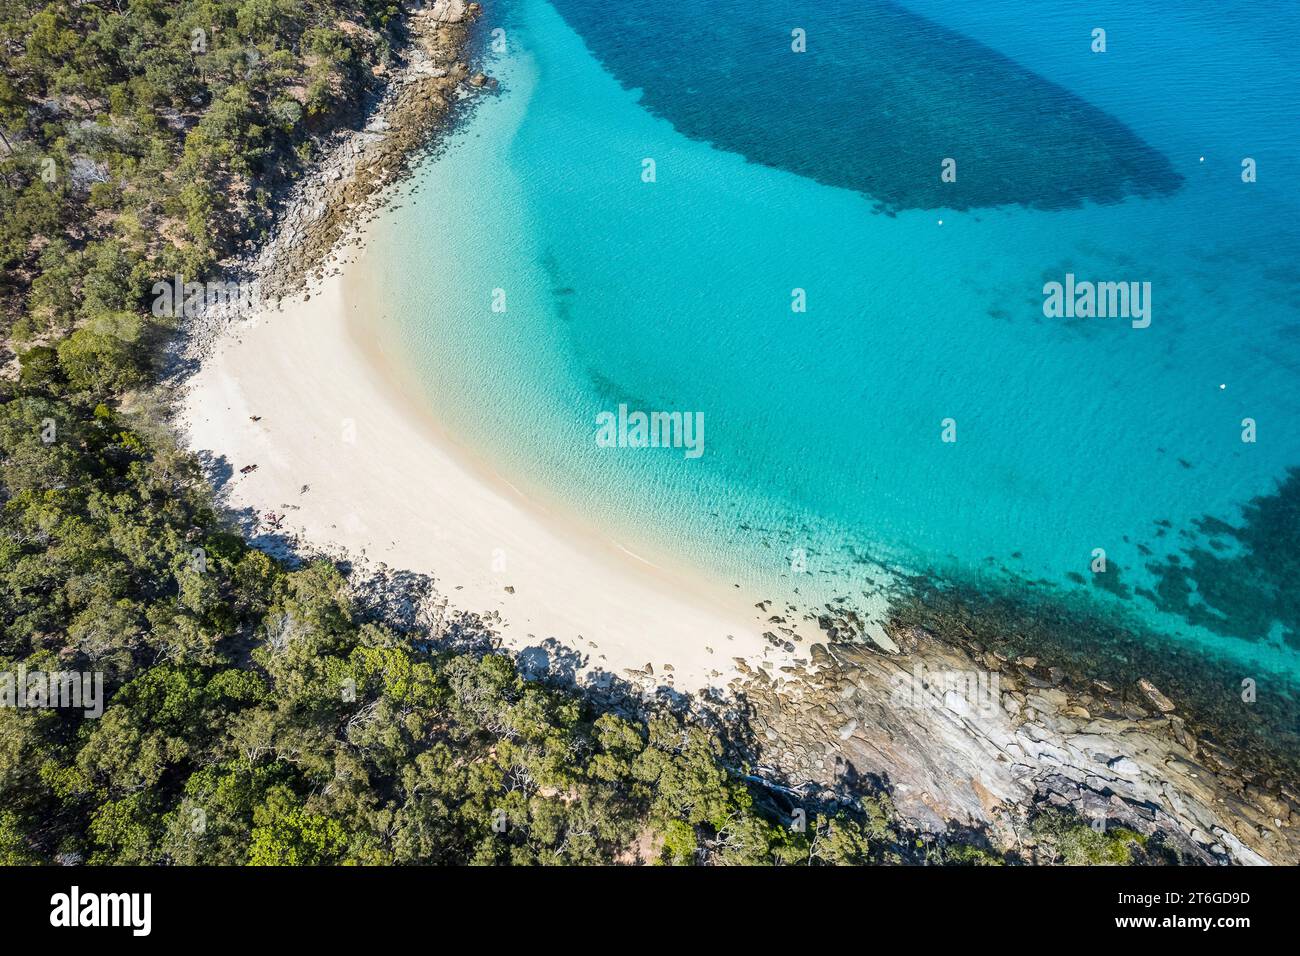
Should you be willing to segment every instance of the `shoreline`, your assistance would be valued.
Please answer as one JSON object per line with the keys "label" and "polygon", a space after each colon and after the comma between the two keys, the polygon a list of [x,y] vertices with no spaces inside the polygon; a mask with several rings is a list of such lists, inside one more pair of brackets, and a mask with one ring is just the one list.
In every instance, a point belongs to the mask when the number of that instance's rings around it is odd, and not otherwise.
{"label": "shoreline", "polygon": [[780,668],[791,661],[763,638],[756,613],[724,589],[686,578],[539,506],[480,463],[470,462],[438,426],[432,413],[407,400],[364,335],[364,310],[346,297],[345,271],[312,284],[307,294],[282,301],[279,308],[231,326],[187,384],[180,421],[192,447],[228,476],[219,486],[225,504],[237,512],[257,514],[253,538],[292,538],[296,546],[320,553],[342,550],[381,570],[393,567],[434,576],[440,596],[459,610],[478,613],[498,626],[504,645],[539,659],[557,641],[587,658],[577,671],[605,671],[620,679],[651,678],[681,691],[724,690],[742,675],[734,659]]}
{"label": "shoreline", "polygon": [[[959,705],[900,710],[889,702],[900,676],[920,666],[951,673],[983,668],[1013,675],[1015,662],[995,663],[911,627],[893,653],[846,641],[815,617],[786,616],[785,624],[805,630],[793,652],[764,635],[767,598],[694,579],[682,569],[662,567],[522,493],[440,427],[435,413],[401,388],[393,363],[366,337],[364,306],[348,296],[348,266],[366,220],[400,172],[381,146],[379,163],[364,164],[364,145],[389,132],[403,158],[427,138],[390,111],[397,96],[319,165],[295,196],[252,270],[273,280],[304,279],[307,289],[273,298],[252,318],[209,316],[188,330],[186,345],[197,368],[184,382],[177,423],[191,449],[203,456],[224,505],[238,516],[256,545],[288,556],[323,555],[350,561],[361,576],[398,570],[430,576],[440,613],[476,613],[532,673],[591,678],[597,688],[616,678],[649,693],[665,688],[751,708],[759,758],[774,776],[821,787],[839,781],[845,769],[886,778],[902,815],[938,833],[953,825],[985,827],[1011,846],[1026,811],[1043,801],[1117,819],[1140,828],[1168,827],[1204,862],[1290,862],[1300,858],[1293,835],[1265,846],[1262,833],[1237,827],[1238,809],[1191,745],[1170,738],[1164,712],[1104,715],[1072,694],[1011,676],[992,721],[972,721]],[[461,61],[467,30],[437,51],[455,62],[451,72],[414,58],[416,74],[442,82],[444,109],[413,120],[443,126],[477,79]],[[1279,803],[1249,826],[1289,830],[1291,810]],[[341,180],[342,209],[316,209],[323,191]],[[1142,811],[1158,797],[1170,810]],[[357,169],[363,184],[348,195]]]}

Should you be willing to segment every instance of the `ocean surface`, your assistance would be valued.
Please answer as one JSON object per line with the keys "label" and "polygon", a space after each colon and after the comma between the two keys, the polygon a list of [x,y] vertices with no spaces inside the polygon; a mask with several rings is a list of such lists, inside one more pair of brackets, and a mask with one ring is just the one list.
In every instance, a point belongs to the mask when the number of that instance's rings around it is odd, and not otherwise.
{"label": "ocean surface", "polygon": [[[1143,629],[1149,640],[1218,661],[1228,675],[1300,674],[1300,68],[1300,5],[1279,0],[1222,3],[959,0],[828,0],[803,9],[778,1],[495,0],[479,27],[482,65],[500,84],[474,108],[447,147],[426,161],[368,245],[359,293],[370,301],[386,351],[400,356],[444,426],[520,488],[591,523],[629,547],[766,596],[817,606],[840,596],[875,611],[911,576],[1065,605]],[[603,447],[597,417],[620,407],[703,415],[703,454],[677,447]],[[1144,318],[1044,314],[1045,283],[1136,282],[1150,311]],[[1105,29],[1105,52],[1094,52],[1094,28]]]}

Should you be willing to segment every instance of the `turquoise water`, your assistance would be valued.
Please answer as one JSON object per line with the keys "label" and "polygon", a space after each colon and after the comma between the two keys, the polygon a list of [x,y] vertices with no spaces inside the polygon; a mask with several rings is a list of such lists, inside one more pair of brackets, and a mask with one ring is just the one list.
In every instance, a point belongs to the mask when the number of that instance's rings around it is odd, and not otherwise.
{"label": "turquoise water", "polygon": [[[478,105],[447,149],[420,168],[409,197],[387,217],[367,250],[366,295],[385,319],[378,332],[412,367],[443,424],[516,484],[583,517],[626,543],[768,596],[820,603],[840,594],[865,601],[911,571],[992,588],[1034,588],[1137,618],[1169,641],[1300,674],[1300,472],[1300,339],[1296,41],[1300,8],[1284,3],[1226,4],[1189,12],[1174,2],[1093,4],[968,2],[828,3],[811,13],[766,0],[699,5],[520,1],[493,4],[482,27],[484,64],[501,86]],[[619,407],[703,413],[706,450],[598,447],[595,416]],[[1135,329],[1127,318],[1045,318],[1043,284],[1079,280],[1150,282],[1151,325]],[[1107,52],[1090,52],[1092,27],[1107,29]],[[957,183],[940,182],[943,158],[957,159]],[[1257,160],[1258,182],[1242,183],[1242,157]],[[790,51],[793,28],[806,30],[807,53]],[[1256,421],[1257,441],[1242,442],[1244,418]],[[805,290],[807,311],[792,311],[793,289]],[[1096,548],[1106,551],[1106,574],[1092,571]],[[945,419],[955,421],[956,442],[942,441]]]}

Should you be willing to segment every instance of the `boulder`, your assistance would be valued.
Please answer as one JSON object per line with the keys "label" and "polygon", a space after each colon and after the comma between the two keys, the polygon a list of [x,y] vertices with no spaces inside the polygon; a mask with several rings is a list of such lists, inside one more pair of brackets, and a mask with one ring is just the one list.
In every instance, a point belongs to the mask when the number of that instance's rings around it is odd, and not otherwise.
{"label": "boulder", "polygon": [[461,23],[469,14],[466,3],[462,0],[434,0],[430,9],[429,16],[435,21],[441,23]]}
{"label": "boulder", "polygon": [[1162,713],[1170,713],[1176,709],[1175,705],[1164,695],[1146,678],[1141,678],[1137,683],[1138,687],[1154,707]]}

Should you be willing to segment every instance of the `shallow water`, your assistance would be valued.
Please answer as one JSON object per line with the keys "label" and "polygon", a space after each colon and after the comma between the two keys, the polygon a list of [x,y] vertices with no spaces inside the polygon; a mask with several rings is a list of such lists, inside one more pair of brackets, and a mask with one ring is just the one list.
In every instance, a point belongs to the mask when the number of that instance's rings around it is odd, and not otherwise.
{"label": "shallow water", "polygon": [[[797,13],[772,0],[698,4],[516,0],[492,5],[482,26],[485,64],[502,85],[415,179],[413,198],[388,215],[366,253],[366,291],[387,318],[379,332],[408,356],[444,424],[515,483],[575,511],[622,539],[765,594],[819,603],[836,594],[876,594],[905,572],[1122,613],[1160,640],[1299,675],[1300,480],[1287,471],[1300,463],[1300,286],[1294,56],[1300,7],[1274,2],[1187,9],[1175,2],[1094,4],[973,2],[827,3]],[[600,447],[596,417],[619,408],[702,413],[705,449]],[[1088,280],[1150,283],[1150,319],[1046,317],[1044,283]],[[1094,26],[1107,29],[1107,52],[1090,51]],[[1243,157],[1257,161],[1258,182],[1242,182]],[[943,159],[956,159],[957,182],[940,181]],[[807,52],[791,51],[794,29],[806,31]],[[1243,442],[1243,419],[1255,421],[1256,441]]]}

